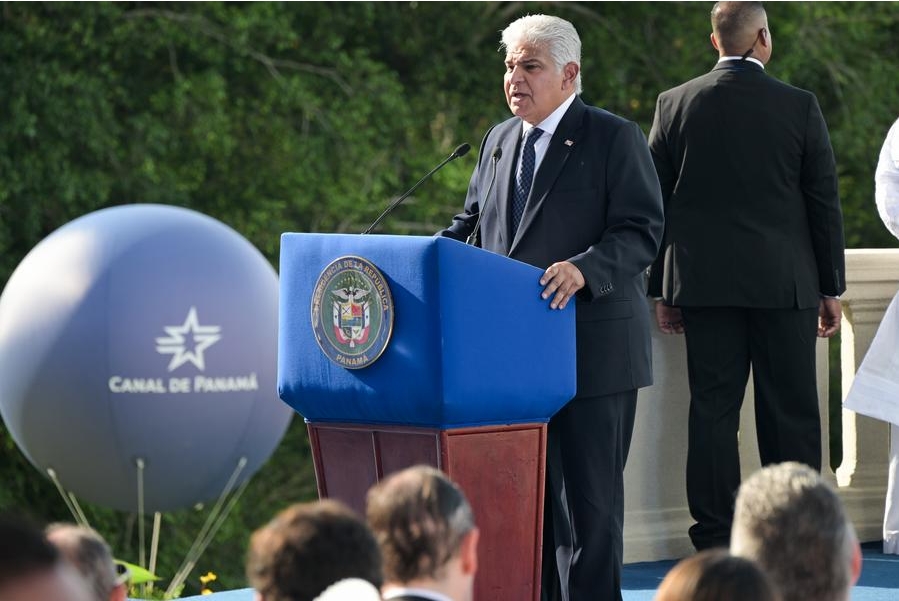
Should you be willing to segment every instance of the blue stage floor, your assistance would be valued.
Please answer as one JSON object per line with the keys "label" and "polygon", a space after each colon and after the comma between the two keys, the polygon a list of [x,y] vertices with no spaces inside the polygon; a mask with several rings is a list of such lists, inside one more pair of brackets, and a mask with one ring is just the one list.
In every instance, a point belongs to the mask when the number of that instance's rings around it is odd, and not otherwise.
{"label": "blue stage floor", "polygon": [[[852,601],[899,601],[899,555],[885,555],[881,552],[882,546],[881,542],[863,544],[863,568],[859,582],[852,591]],[[623,601],[651,601],[659,584],[676,561],[658,561],[626,564],[623,571]],[[254,592],[250,589],[221,592],[211,595],[182,598],[182,601],[189,599],[195,601],[252,601]]]}
{"label": "blue stage floor", "polygon": [[[861,578],[852,591],[852,601],[899,601],[899,555],[886,555],[881,552],[882,542],[863,544],[863,562]],[[623,571],[623,601],[651,601],[657,587],[668,571],[677,562],[671,561],[658,561],[626,564]]]}

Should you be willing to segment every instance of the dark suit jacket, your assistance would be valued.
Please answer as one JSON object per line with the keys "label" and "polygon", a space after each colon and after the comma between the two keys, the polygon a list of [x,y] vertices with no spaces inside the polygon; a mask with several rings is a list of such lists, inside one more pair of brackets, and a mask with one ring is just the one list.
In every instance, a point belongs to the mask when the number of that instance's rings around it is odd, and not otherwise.
{"label": "dark suit jacket", "polygon": [[833,152],[821,110],[814,94],[780,82],[751,61],[731,61],[718,64],[711,72],[659,95],[649,142],[665,201],[666,230],[663,248],[652,270],[649,293],[677,306],[721,306],[759,308],[817,307],[820,294],[835,296],[845,291],[843,227]]}
{"label": "dark suit jacket", "polygon": [[[451,227],[440,233],[464,241],[471,232],[482,208],[481,247],[544,269],[555,262],[567,260],[578,266],[587,283],[576,299],[578,396],[596,396],[634,389],[651,384],[650,318],[645,298],[645,272],[658,252],[663,224],[661,198],[658,183],[644,135],[636,124],[584,103],[577,97],[559,123],[537,172],[518,233],[514,238],[510,231],[509,213],[522,127],[521,120],[515,117],[492,128],[481,143],[479,161],[471,179],[463,214],[457,215]],[[491,156],[495,147],[503,148],[494,188],[485,201],[493,172]]]}

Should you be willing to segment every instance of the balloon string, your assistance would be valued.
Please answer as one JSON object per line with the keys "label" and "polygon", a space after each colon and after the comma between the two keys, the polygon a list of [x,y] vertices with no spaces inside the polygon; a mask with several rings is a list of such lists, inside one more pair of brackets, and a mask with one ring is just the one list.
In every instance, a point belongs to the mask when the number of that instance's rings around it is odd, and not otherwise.
{"label": "balloon string", "polygon": [[68,497],[69,497],[74,508],[77,512],[76,522],[79,522],[82,526],[91,527],[82,509],[75,496],[72,492],[68,492]]}
{"label": "balloon string", "polygon": [[196,564],[235,505],[249,483],[249,479],[240,485],[228,502],[225,508],[217,519],[215,524],[199,546],[182,573],[181,582],[177,583],[180,585],[186,578],[194,568]]}
{"label": "balloon string", "polygon": [[[207,546],[217,528],[221,525],[221,521],[215,521],[226,499],[232,489],[240,473],[247,463],[246,457],[241,457],[234,471],[225,486],[217,501],[187,554],[182,565],[176,573],[164,594],[168,597],[173,595],[175,591],[186,579],[193,565],[205,549],[204,540]],[[245,482],[235,497],[242,493],[242,489],[246,484]],[[229,512],[233,504],[228,507]],[[216,524],[214,529],[212,524]]]}
{"label": "balloon string", "polygon": [[[155,574],[157,555],[162,514],[158,511],[154,513],[154,519],[150,553],[149,569],[150,573]],[[153,591],[154,582],[150,581],[147,585],[148,592]]]}
{"label": "balloon string", "polygon": [[76,522],[82,525],[87,525],[86,520],[82,523],[79,517],[79,512],[76,510],[58,478],[55,471],[52,467],[48,467],[46,471],[48,476],[54,484],[67,507],[72,514]]}
{"label": "balloon string", "polygon": [[137,500],[139,547],[139,565],[143,568],[147,567],[145,559],[145,543],[144,520],[144,483],[143,478],[145,465],[143,459],[138,457],[135,462],[136,467],[137,485]]}

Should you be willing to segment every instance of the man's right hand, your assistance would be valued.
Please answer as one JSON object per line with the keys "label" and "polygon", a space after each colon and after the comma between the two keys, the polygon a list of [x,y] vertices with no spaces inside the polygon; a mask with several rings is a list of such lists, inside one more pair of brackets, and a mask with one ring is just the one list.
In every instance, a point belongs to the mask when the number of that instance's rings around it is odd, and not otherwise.
{"label": "man's right hand", "polygon": [[827,338],[833,337],[839,331],[841,323],[841,302],[838,298],[832,297],[825,297],[821,299],[819,306],[819,322],[817,336]]}
{"label": "man's right hand", "polygon": [[684,324],[680,308],[666,305],[661,301],[656,301],[655,306],[655,314],[657,323],[660,331],[666,334],[682,334],[684,331]]}

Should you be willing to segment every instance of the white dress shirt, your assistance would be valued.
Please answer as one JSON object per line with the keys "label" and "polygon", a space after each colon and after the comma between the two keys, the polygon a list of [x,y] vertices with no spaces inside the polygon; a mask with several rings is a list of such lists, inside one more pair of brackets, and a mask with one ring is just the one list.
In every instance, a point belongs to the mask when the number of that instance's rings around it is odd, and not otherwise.
{"label": "white dress shirt", "polygon": [[[544,132],[534,143],[535,157],[535,166],[534,173],[536,174],[542,161],[545,156],[549,146],[551,139],[563,116],[574,100],[576,94],[573,94],[567,99],[545,119],[536,126]],[[529,130],[534,126],[522,120],[522,136],[526,135]],[[524,143],[519,150],[518,160],[517,164],[520,165],[524,147]]]}
{"label": "white dress shirt", "polygon": [[744,60],[752,62],[764,69],[764,65],[761,61],[757,59],[752,57],[748,57],[744,58],[740,56],[723,56],[725,57],[720,57],[718,63],[726,61],[740,61]]}
{"label": "white dress shirt", "polygon": [[397,587],[389,588],[383,595],[383,600],[386,601],[406,596],[414,596],[435,601],[454,601],[448,597],[435,591],[421,588],[408,588]]}

